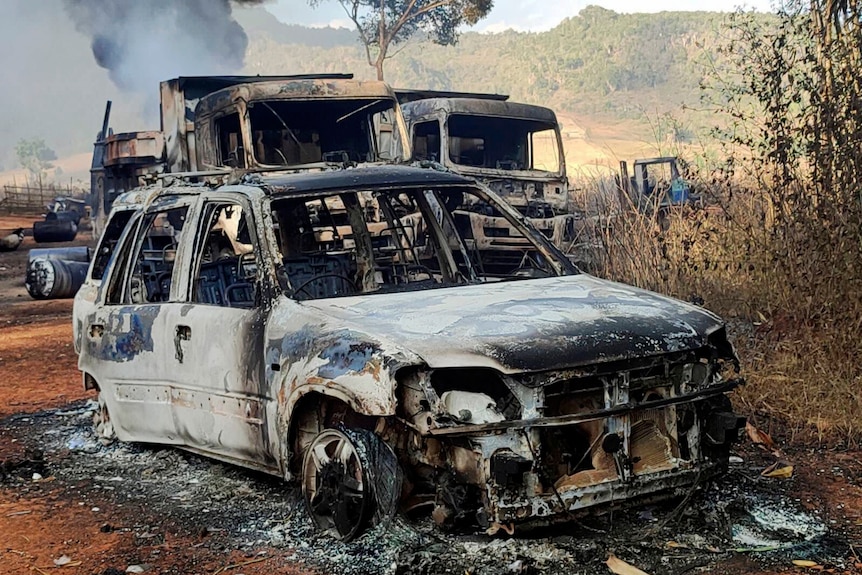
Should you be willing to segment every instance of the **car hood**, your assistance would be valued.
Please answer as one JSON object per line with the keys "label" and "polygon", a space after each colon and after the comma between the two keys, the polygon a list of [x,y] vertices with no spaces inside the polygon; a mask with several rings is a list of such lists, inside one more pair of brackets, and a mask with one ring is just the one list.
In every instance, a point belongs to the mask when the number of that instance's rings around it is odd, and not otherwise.
{"label": "car hood", "polygon": [[302,307],[316,309],[330,318],[327,322],[377,339],[392,342],[402,349],[418,356],[432,368],[484,366],[508,373],[540,371],[645,357],[699,348],[707,344],[707,336],[724,326],[717,316],[699,307],[633,287],[582,274],[571,276],[476,285],[397,293],[356,296],[302,302]]}

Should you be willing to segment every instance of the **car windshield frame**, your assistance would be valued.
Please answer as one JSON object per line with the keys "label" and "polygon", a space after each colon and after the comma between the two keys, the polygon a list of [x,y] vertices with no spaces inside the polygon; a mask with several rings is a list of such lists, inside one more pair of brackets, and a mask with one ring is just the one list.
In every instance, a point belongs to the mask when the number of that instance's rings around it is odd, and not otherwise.
{"label": "car windshield frame", "polygon": [[[262,168],[289,168],[306,165],[328,163],[361,163],[383,161],[384,152],[380,146],[379,129],[374,123],[375,114],[392,113],[392,137],[398,139],[399,153],[403,154],[404,143],[400,141],[400,132],[397,100],[381,96],[362,96],[333,98],[259,99],[248,103],[248,128],[252,141],[251,156],[255,165]],[[352,120],[358,123],[361,135],[354,130],[345,141],[352,139],[355,145],[362,139],[362,150],[341,146],[334,146],[335,139],[331,135],[351,131],[344,129],[334,129],[337,125]],[[319,107],[324,110],[339,105],[349,106],[350,102],[356,105],[339,112],[339,117],[333,118],[329,114],[319,115],[308,113],[298,114],[294,111],[287,113],[289,106],[299,110]],[[281,131],[282,148],[274,148],[274,141],[266,137],[267,132],[271,136]],[[298,157],[295,162],[289,160],[291,154],[281,149],[285,146],[295,146]],[[268,157],[260,157],[268,150],[281,159],[283,163],[270,162]],[[264,116],[267,120],[263,127],[260,122]]]}
{"label": "car windshield frame", "polygon": [[[477,171],[500,170],[515,172],[529,172],[556,175],[562,174],[565,162],[559,126],[557,123],[534,118],[461,112],[448,114],[446,118],[446,140],[443,151],[451,164],[457,166],[459,170],[473,170]],[[480,164],[472,163],[464,163],[458,160],[459,154],[453,152],[456,142],[481,139],[485,142],[502,139],[494,137],[494,122],[509,124],[508,128],[514,129],[511,124],[522,124],[526,129],[522,131],[526,139],[523,162],[518,166],[516,157],[511,159],[513,163],[511,167],[501,167],[496,160],[493,165],[485,165],[487,158]],[[556,169],[552,170],[535,167],[536,159],[532,136],[544,132],[552,132]],[[453,135],[453,124],[457,129],[460,122],[471,122],[478,125],[485,124],[482,130],[455,130],[465,134],[468,132],[474,135]]]}
{"label": "car windshield frame", "polygon": [[[510,207],[492,191],[483,186],[440,184],[430,183],[426,185],[409,185],[379,186],[372,190],[359,185],[352,189],[331,189],[276,195],[270,198],[269,210],[275,223],[277,274],[283,291],[294,299],[327,299],[331,297],[376,295],[386,293],[432,289],[580,274],[580,270],[555,246],[516,211]],[[364,194],[377,200],[406,194],[415,200],[419,210],[425,216],[434,213],[436,217],[426,219],[434,249],[433,257],[440,265],[432,270],[441,275],[432,282],[408,281],[398,287],[379,285],[374,289],[366,289],[369,284],[362,284],[362,277],[370,272],[359,269],[352,272],[357,274],[359,287],[346,293],[331,293],[314,297],[295,297],[300,285],[291,278],[290,263],[296,263],[296,259],[291,257],[280,231],[282,227],[310,231],[298,222],[288,226],[283,214],[289,202],[321,205],[328,198],[345,202],[345,196],[359,197]],[[462,197],[464,193],[471,193],[492,207],[495,217],[502,218],[515,230],[519,232],[527,248],[522,259],[521,273],[502,275],[484,272],[475,265],[467,239],[458,230],[455,220],[456,213],[463,211],[449,198]],[[369,222],[362,222],[363,248],[357,240],[356,249],[371,252],[373,235],[368,228]],[[322,207],[318,221],[329,221],[333,229],[340,228],[344,223],[337,225]],[[331,270],[324,272],[334,277],[342,277],[349,274]],[[422,261],[404,263],[426,267]],[[534,273],[527,271],[545,265],[541,271]],[[320,250],[319,255],[330,255],[330,251]],[[388,228],[397,236],[396,225]],[[343,217],[342,222],[351,219],[349,214]],[[374,257],[372,253],[370,267],[374,266]],[[381,214],[387,211],[378,205]],[[331,252],[345,253],[343,249]]]}

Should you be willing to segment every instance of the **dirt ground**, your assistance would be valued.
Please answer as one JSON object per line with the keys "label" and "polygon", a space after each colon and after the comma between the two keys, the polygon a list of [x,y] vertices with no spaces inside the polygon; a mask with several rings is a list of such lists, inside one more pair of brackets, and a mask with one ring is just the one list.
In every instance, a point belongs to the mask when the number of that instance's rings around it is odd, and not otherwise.
{"label": "dirt ground", "polygon": [[[469,534],[442,534],[426,520],[398,520],[346,545],[312,532],[295,488],[267,477],[171,449],[137,445],[101,445],[90,431],[94,396],[83,389],[71,340],[71,300],[32,301],[22,286],[28,249],[35,245],[29,237],[17,252],[0,254],[0,568],[1,574],[86,574],[115,575],[127,572],[192,574],[337,573],[611,573],[605,563],[611,553],[653,575],[708,572],[732,574],[757,573],[780,574],[811,572],[862,573],[858,553],[862,553],[862,463],[859,452],[838,452],[827,449],[786,448],[782,458],[795,466],[790,479],[761,478],[758,472],[776,459],[748,443],[740,446],[737,460],[726,477],[679,503],[620,511],[561,528],[508,538]],[[0,231],[26,224],[0,217]],[[817,567],[794,566],[792,560],[811,560]]]}

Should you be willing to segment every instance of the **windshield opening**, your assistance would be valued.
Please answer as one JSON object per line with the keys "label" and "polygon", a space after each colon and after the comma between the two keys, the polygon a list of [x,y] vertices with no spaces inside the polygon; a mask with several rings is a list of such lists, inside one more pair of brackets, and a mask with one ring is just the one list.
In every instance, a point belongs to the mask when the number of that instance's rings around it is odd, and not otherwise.
{"label": "windshield opening", "polygon": [[[477,194],[461,189],[413,189],[365,191],[273,200],[272,207],[283,270],[283,285],[291,297],[301,300],[365,294],[420,290],[488,282],[556,276],[565,266],[550,246],[527,237],[517,223]],[[476,241],[487,215],[503,219],[508,225],[496,223],[494,235],[486,240]],[[466,203],[471,205],[471,212],[460,209]]]}
{"label": "windshield opening", "polygon": [[459,165],[490,169],[513,170],[538,170],[556,173],[560,171],[561,162],[557,136],[557,128],[554,124],[525,119],[466,115],[453,115],[448,118],[448,151],[450,160]]}
{"label": "windshield opening", "polygon": [[[272,166],[284,166],[326,162],[348,163],[372,162],[381,159],[375,128],[387,122],[394,109],[394,100],[375,98],[352,99],[288,100],[257,101],[249,103],[249,112],[253,153],[258,164]],[[393,155],[388,148],[382,156],[389,158]]]}

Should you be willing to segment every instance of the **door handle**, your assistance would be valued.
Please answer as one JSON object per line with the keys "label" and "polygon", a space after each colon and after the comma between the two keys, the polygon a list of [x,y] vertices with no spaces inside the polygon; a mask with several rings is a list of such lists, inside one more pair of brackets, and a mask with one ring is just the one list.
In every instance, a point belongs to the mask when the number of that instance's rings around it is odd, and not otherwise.
{"label": "door handle", "polygon": [[98,338],[102,336],[104,332],[104,324],[90,324],[88,333],[90,338],[94,339]]}
{"label": "door handle", "polygon": [[191,338],[191,330],[190,326],[182,325],[177,325],[176,327],[174,340],[175,344],[175,355],[177,360],[182,363],[184,358],[184,354],[182,346],[182,341],[189,341]]}

